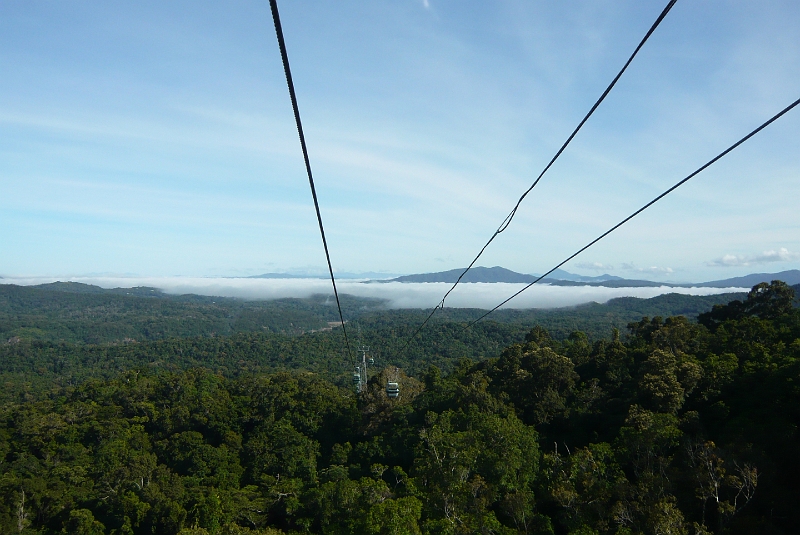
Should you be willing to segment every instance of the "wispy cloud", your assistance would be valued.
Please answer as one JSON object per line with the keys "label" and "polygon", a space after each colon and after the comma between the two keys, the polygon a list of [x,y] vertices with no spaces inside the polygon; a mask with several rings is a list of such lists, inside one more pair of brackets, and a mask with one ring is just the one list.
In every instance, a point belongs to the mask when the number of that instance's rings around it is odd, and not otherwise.
{"label": "wispy cloud", "polygon": [[800,253],[796,252],[791,252],[786,248],[779,248],[781,249],[765,251],[761,254],[746,256],[740,256],[729,254],[706,263],[706,265],[716,267],[732,267],[745,266],[777,262],[785,262],[800,259]]}
{"label": "wispy cloud", "polygon": [[614,269],[614,266],[610,265],[603,264],[598,262],[583,262],[575,264],[575,267],[583,269],[599,271],[609,271]]}
{"label": "wispy cloud", "polygon": [[658,274],[671,274],[675,271],[670,267],[651,266],[647,267],[638,267],[632,263],[623,263],[621,266],[622,269],[639,273]]}
{"label": "wispy cloud", "polygon": [[430,7],[429,0],[423,0],[422,4],[425,9],[430,9]]}

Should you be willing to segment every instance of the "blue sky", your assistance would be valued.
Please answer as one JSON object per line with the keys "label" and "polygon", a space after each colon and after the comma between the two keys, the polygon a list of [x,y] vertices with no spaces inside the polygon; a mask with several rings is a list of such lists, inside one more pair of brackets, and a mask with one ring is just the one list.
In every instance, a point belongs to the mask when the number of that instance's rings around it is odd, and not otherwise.
{"label": "blue sky", "polygon": [[[271,271],[322,272],[325,264],[267,2],[48,2],[11,0],[0,5],[0,276],[115,274],[206,276],[249,275]],[[283,25],[334,266],[338,271],[407,273],[453,269],[469,262],[622,65],[667,2],[615,1],[566,2],[401,0],[361,2],[280,2]],[[800,96],[800,2],[680,1],[649,41],[618,86],[523,205],[511,227],[489,248],[480,265],[501,265],[522,272],[543,272],[684,176]],[[680,281],[719,279],[749,273],[800,268],[800,150],[800,113],[798,109],[566,267],[573,272]]]}

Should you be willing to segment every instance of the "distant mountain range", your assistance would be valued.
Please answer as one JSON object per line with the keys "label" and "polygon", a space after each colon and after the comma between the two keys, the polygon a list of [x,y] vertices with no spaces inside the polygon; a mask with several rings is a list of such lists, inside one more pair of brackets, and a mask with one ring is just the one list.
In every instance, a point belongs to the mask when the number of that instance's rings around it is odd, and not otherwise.
{"label": "distant mountain range", "polygon": [[[593,277],[577,275],[558,269],[540,282],[547,284],[562,286],[576,286],[583,285],[613,287],[711,287],[718,288],[733,287],[748,288],[762,282],[769,282],[773,280],[781,280],[791,285],[800,284],[800,270],[790,270],[772,274],[766,273],[752,274],[740,277],[697,283],[674,283],[632,279],[627,279],[606,274]],[[489,268],[483,267],[474,267],[463,276],[461,283],[529,283],[535,281],[540,275],[519,273],[498,266]],[[465,268],[461,268],[441,272],[407,275],[386,280],[379,280],[374,282],[430,283],[436,282],[455,283]]]}
{"label": "distant mountain range", "polygon": [[771,274],[765,273],[752,274],[739,277],[707,282],[703,283],[697,286],[714,287],[751,287],[762,282],[769,282],[773,280],[781,280],[790,285],[795,285],[800,284],[800,270],[789,270]]}
{"label": "distant mountain range", "polygon": [[[481,267],[474,267],[467,272],[462,281],[468,283],[494,283],[498,282],[511,283],[530,283],[540,276],[536,274],[522,274],[500,267],[496,266],[491,268]],[[464,269],[464,268],[441,272],[401,276],[385,282],[455,282]],[[611,281],[625,280],[619,277],[608,275],[602,275],[594,277],[590,277],[573,274],[563,270],[558,269],[543,281],[573,282],[578,283],[595,283]]]}
{"label": "distant mountain range", "polygon": [[[316,273],[273,273],[275,272],[249,276],[243,278],[274,279],[329,279],[330,275],[327,273],[320,274]],[[372,272],[361,272],[357,273],[351,272],[335,272],[336,279],[385,279],[391,277],[398,275],[394,273]]]}
{"label": "distant mountain range", "polygon": [[[800,284],[800,270],[790,270],[777,273],[758,273],[726,279],[694,283],[659,282],[640,279],[628,279],[608,274],[593,276],[584,276],[557,269],[540,282],[556,286],[575,286],[630,287],[705,287],[724,288],[728,287],[749,288],[761,282],[769,282],[773,280],[781,280],[791,285]],[[373,272],[352,273],[346,272],[336,273],[337,279],[370,279],[369,282],[383,283],[390,282],[413,283],[455,283],[465,268],[461,268],[439,272],[405,275],[392,278],[392,274]],[[499,266],[493,267],[474,267],[467,272],[461,283],[529,283],[535,281],[540,275],[519,273]],[[327,279],[329,274],[307,274],[265,273],[246,278],[287,279],[307,279],[312,278]]]}
{"label": "distant mountain range", "polygon": [[301,274],[303,275],[284,273],[264,273],[264,274],[248,276],[243,278],[274,279],[295,279],[299,278],[314,279],[325,278],[324,276],[317,274]]}

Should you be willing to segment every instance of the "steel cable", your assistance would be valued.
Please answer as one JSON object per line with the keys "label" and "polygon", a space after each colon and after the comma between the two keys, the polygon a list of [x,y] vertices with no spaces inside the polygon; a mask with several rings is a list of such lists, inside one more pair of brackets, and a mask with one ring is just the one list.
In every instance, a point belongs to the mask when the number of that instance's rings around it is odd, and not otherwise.
{"label": "steel cable", "polygon": [[459,276],[456,281],[417,329],[408,338],[398,354],[402,354],[411,342],[430,320],[439,309],[444,308],[445,301],[450,294],[458,285],[467,272],[471,269],[496,237],[508,228],[522,202],[535,187],[544,175],[561,155],[584,125],[597,109],[614,87],[638,53],[678,0],[670,0],[633,52],[619,72],[566,140],[544,168],[532,184],[521,196],[514,207],[476,256]]}
{"label": "steel cable", "polygon": [[345,345],[348,355],[352,360],[352,356],[334,275],[317,196],[304,135],[287,53],[276,0],[270,0],[270,5],[288,88],[290,96],[308,178],[326,258],[344,337]]}
{"label": "steel cable", "polygon": [[516,297],[571,260],[629,221],[679,187],[712,165],[795,107],[800,103],[800,99],[798,99],[735,143],[689,175],[678,182],[605,232],[584,246],[538,278],[521,289],[480,317],[467,325],[464,329],[468,329]]}

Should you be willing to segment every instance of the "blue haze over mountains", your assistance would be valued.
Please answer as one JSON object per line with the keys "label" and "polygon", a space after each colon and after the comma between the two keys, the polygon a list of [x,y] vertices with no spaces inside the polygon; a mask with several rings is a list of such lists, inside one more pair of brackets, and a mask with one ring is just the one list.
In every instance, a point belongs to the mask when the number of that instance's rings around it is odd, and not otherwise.
{"label": "blue haze over mountains", "polygon": [[[461,282],[470,283],[531,283],[541,275],[535,274],[523,274],[498,266],[489,268],[483,267],[474,267],[467,272]],[[557,268],[549,277],[545,278],[542,282],[565,282],[582,284],[621,281],[626,279],[606,274],[597,276],[580,276]],[[461,268],[442,272],[408,275],[390,279],[393,282],[443,282],[454,283],[465,269]]]}
{"label": "blue haze over mountains", "polygon": [[[557,269],[540,282],[553,285],[570,286],[586,285],[612,287],[659,287],[663,286],[678,287],[750,287],[760,283],[775,280],[781,280],[791,285],[800,284],[800,270],[790,270],[772,274],[768,273],[757,273],[739,277],[696,283],[674,283],[624,278],[607,274],[596,276],[584,276],[571,273],[561,269]],[[518,273],[495,265],[491,268],[481,267],[472,268],[465,274],[462,283],[529,283],[535,281],[540,275]],[[441,272],[401,276],[388,281],[393,282],[442,282],[455,283],[464,268]]]}
{"label": "blue haze over mountains", "polygon": [[[776,273],[755,273],[739,277],[695,283],[681,283],[659,282],[640,279],[629,279],[608,274],[593,276],[578,275],[561,269],[557,269],[540,282],[547,284],[561,286],[580,286],[584,285],[610,287],[710,287],[714,288],[735,287],[751,287],[762,282],[769,282],[773,280],[781,280],[791,285],[800,284],[800,270],[789,270]],[[373,279],[368,282],[435,283],[455,283],[465,268],[459,268],[440,272],[404,275],[391,278],[391,275],[373,272],[359,273],[337,273],[337,278],[348,279]],[[541,275],[520,273],[498,266],[492,267],[475,267],[466,272],[461,283],[531,283]],[[328,278],[328,274],[304,274],[267,273],[249,278]]]}

